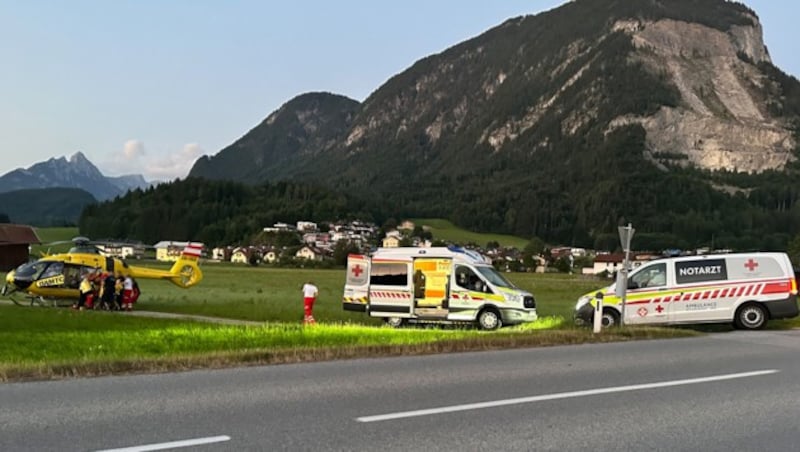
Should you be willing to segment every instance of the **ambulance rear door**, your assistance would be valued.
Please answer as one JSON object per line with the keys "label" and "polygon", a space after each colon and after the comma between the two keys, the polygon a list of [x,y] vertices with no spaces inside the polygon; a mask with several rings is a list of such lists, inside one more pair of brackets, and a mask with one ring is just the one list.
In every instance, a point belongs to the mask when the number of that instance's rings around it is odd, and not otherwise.
{"label": "ambulance rear door", "polygon": [[453,265],[451,258],[433,257],[418,257],[414,259],[413,269],[414,301],[415,315],[422,318],[437,318],[444,319],[448,317],[450,290],[449,283]]}
{"label": "ambulance rear door", "polygon": [[369,257],[364,255],[351,254],[348,256],[346,280],[343,299],[343,309],[349,311],[353,311],[366,312],[368,304],[370,265],[370,261]]}

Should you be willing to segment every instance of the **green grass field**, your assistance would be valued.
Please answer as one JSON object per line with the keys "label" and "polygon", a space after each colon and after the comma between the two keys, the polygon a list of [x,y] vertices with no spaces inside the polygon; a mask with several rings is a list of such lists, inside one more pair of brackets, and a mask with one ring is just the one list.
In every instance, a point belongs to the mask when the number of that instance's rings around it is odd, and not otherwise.
{"label": "green grass field", "polygon": [[[191,321],[130,316],[123,313],[0,305],[0,380],[36,379],[129,372],[147,372],[256,363],[262,364],[417,353],[432,353],[665,337],[683,337],[698,334],[695,328],[634,328],[614,329],[594,336],[588,328],[576,328],[571,321],[574,304],[579,296],[607,285],[610,281],[574,275],[511,273],[506,274],[514,283],[535,295],[540,319],[536,322],[485,333],[471,327],[418,327],[393,330],[365,314],[343,311],[341,304],[345,275],[344,269],[327,270],[289,269],[203,262],[204,280],[195,288],[183,289],[164,281],[140,280],[142,294],[136,310],[198,315],[263,322],[261,326],[234,326]],[[302,327],[303,308],[301,287],[305,281],[313,281],[321,290],[314,312],[319,324],[314,327]],[[67,240],[78,234],[74,228],[59,228],[42,235],[43,240]],[[800,318],[788,321],[770,322],[770,328],[800,327]],[[171,265],[143,259],[129,264],[167,269]],[[481,234],[480,241],[497,240]],[[731,329],[718,325],[709,330]]]}
{"label": "green grass field", "polygon": [[521,250],[528,244],[528,240],[523,238],[509,235],[478,233],[459,228],[454,225],[449,221],[441,219],[411,219],[415,224],[429,228],[434,238],[463,245],[474,243],[482,247],[492,241],[498,242],[501,246],[514,247]]}
{"label": "green grass field", "polygon": [[[79,311],[63,308],[0,306],[0,380],[56,378],[68,376],[238,365],[249,363],[272,363],[416,353],[431,353],[630,339],[634,338],[684,336],[696,333],[653,328],[608,332],[596,337],[588,328],[574,328],[569,320],[576,296],[596,287],[603,282],[547,275],[509,274],[513,280],[539,297],[540,320],[535,323],[503,329],[497,332],[483,332],[471,327],[420,327],[395,330],[364,314],[343,311],[341,305],[345,270],[312,270],[241,266],[230,264],[203,263],[205,279],[195,288],[181,289],[167,282],[140,280],[142,295],[135,309],[220,317],[265,322],[260,326],[234,326],[191,321],[132,316],[117,312]],[[300,287],[309,279],[319,286],[320,294],[314,313],[320,323],[314,327],[302,327],[303,304]],[[164,268],[165,264],[143,262],[140,264]]]}
{"label": "green grass field", "polygon": [[[159,281],[145,280],[140,281],[142,294],[138,308],[156,311],[206,315],[247,320],[278,322],[299,322],[302,318],[302,297],[300,289],[304,282],[311,280],[319,287],[320,293],[314,311],[318,320],[333,322],[349,322],[371,324],[379,323],[364,314],[343,311],[341,305],[345,276],[344,270],[315,270],[274,268],[265,266],[257,267],[229,264],[203,263],[204,279],[196,288],[181,289],[171,284]],[[608,284],[607,281],[576,276],[552,274],[508,273],[508,277],[520,287],[533,293],[537,299],[539,316],[547,317],[571,318],[574,303],[580,295]]]}
{"label": "green grass field", "polygon": [[53,227],[49,228],[37,228],[36,232],[42,244],[31,246],[31,254],[38,256],[42,253],[55,253],[68,251],[72,244],[68,243],[53,245],[53,242],[70,242],[75,237],[80,235],[77,227]]}

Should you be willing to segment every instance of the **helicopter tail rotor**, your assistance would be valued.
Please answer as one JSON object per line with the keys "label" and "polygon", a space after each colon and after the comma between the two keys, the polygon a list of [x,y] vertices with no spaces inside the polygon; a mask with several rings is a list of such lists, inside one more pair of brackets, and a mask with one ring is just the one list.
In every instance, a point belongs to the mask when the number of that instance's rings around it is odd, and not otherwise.
{"label": "helicopter tail rotor", "polygon": [[202,253],[203,243],[190,242],[184,249],[181,255],[170,270],[172,276],[171,281],[180,287],[187,288],[194,286],[202,280],[203,275],[198,263]]}

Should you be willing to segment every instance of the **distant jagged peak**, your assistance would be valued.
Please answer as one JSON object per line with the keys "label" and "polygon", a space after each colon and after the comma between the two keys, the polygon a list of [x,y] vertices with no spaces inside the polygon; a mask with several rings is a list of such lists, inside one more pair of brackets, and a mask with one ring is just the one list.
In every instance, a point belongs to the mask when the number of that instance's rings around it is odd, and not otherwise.
{"label": "distant jagged peak", "polygon": [[84,163],[91,163],[88,159],[81,151],[77,151],[69,158],[69,162],[73,164]]}

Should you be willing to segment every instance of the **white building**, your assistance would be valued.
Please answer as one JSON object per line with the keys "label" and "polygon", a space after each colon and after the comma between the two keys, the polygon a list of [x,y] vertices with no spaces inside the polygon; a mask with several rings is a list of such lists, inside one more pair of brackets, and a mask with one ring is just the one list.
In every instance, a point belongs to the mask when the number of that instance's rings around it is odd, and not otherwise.
{"label": "white building", "polygon": [[294,227],[286,223],[282,223],[280,223],[282,222],[276,223],[271,227],[264,227],[263,230],[265,232],[275,232],[290,231],[294,231]]}
{"label": "white building", "polygon": [[314,232],[318,230],[318,228],[317,224],[312,222],[306,221],[299,221],[296,223],[296,227],[297,231],[302,232]]}

